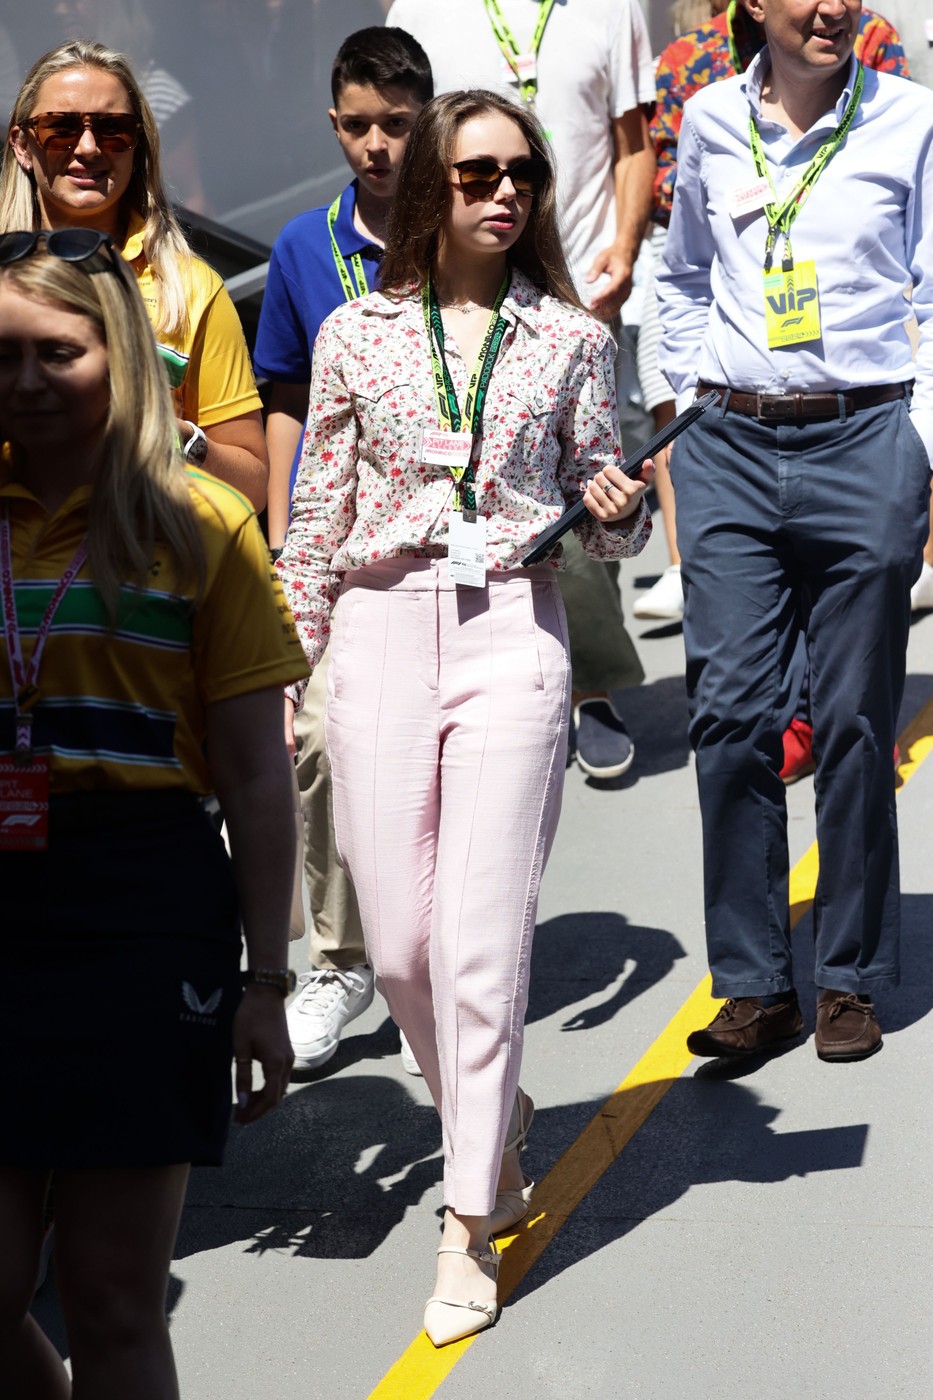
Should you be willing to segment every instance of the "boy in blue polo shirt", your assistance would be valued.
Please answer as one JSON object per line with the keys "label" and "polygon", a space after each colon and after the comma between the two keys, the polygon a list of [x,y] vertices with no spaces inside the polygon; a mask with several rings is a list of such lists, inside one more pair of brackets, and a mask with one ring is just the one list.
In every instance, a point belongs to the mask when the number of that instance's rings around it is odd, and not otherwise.
{"label": "boy in blue polo shirt", "polygon": [[266,428],[270,462],[268,517],[270,546],[281,548],[289,519],[289,506],[308,407],[313,345],[322,323],[338,305],[374,290],[401,158],[417,114],[434,93],[430,64],[421,46],[402,29],[373,27],[357,31],[344,41],[333,64],[331,82],[334,105],[328,113],[337,139],[355,177],[334,203],[297,216],[282,229],[273,247],[254,354],[255,371],[273,382]]}
{"label": "boy in blue polo shirt", "polygon": [[[275,551],[283,546],[308,407],[313,346],[322,322],[343,302],[366,294],[378,286],[379,263],[399,168],[408,136],[421,108],[434,94],[430,64],[421,46],[400,28],[371,27],[356,32],[343,42],[333,63],[331,125],[355,178],[332,204],[298,215],[283,228],[273,247],[254,354],[255,372],[273,383],[266,428],[270,465],[268,519],[270,545]],[[304,863],[314,928],[311,945],[311,970],[286,1014],[297,1068],[315,1069],[334,1056],[343,1026],[368,1007],[373,998],[373,974],[368,964],[353,890],[337,860],[333,828],[330,775],[324,743],[323,724],[327,657],[325,652],[295,718],[298,777],[304,825]],[[417,1074],[417,1066],[406,1057],[406,1068]]]}

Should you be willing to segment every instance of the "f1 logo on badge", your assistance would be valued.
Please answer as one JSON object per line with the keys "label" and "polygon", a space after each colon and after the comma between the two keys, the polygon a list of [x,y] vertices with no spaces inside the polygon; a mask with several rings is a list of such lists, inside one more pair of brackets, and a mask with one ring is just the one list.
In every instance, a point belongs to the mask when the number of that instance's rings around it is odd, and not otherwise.
{"label": "f1 logo on badge", "polygon": [[[795,293],[792,289],[778,297],[768,295],[767,300],[774,313],[782,316],[788,311],[792,312],[803,309],[808,303],[816,298],[816,288],[806,287]],[[796,324],[797,322],[785,321],[785,324]],[[798,320],[803,320],[802,316]]]}
{"label": "f1 logo on badge", "polygon": [[0,829],[6,830],[18,826],[33,827],[42,821],[42,813],[12,813],[3,818],[2,822],[0,822]]}

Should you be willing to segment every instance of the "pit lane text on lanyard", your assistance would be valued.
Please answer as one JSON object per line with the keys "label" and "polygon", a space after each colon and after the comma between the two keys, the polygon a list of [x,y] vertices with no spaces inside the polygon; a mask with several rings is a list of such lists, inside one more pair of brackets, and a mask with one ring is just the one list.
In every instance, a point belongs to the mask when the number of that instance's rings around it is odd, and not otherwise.
{"label": "pit lane text on lanyard", "polygon": [[493,369],[508,323],[499,313],[510,283],[507,273],[500,287],[490,317],[488,327],[469,381],[462,414],[446,360],[444,328],[436,293],[428,280],[422,290],[422,309],[429,341],[440,431],[425,429],[422,434],[421,460],[427,463],[444,467],[449,471],[455,486],[452,510],[449,519],[449,570],[453,582],[478,587],[485,586],[486,519],[476,512],[474,450],[476,438],[480,432],[486,396]]}
{"label": "pit lane text on lanyard", "polygon": [[504,16],[497,0],[484,0],[486,10],[506,63],[518,82],[522,102],[533,109],[537,92],[537,57],[545,29],[556,0],[540,0],[538,17],[532,39],[529,53],[521,54],[514,35]]}
{"label": "pit lane text on lanyard", "polygon": [[35,757],[32,742],[33,713],[40,694],[37,683],[44,650],[56,611],[87,558],[87,539],[82,541],[58,583],[41,620],[28,666],[24,662],[16,608],[10,520],[6,510],[0,512],[0,600],[15,710],[15,746],[12,760],[0,758],[0,850],[42,850],[48,845],[49,772],[47,763]]}
{"label": "pit lane text on lanyard", "polygon": [[[792,224],[822,172],[844,141],[858,110],[864,86],[863,67],[858,63],[852,95],[837,128],[821,146],[788,196],[778,204],[754,114],[749,119],[751,149],[759,181],[771,190],[772,199],[763,204],[768,226],[764,264],[764,291],[766,326],[769,350],[820,339],[822,335],[816,269],[814,260],[794,264],[790,233]],[[782,238],[782,265],[780,271],[772,269],[774,251],[779,234]]]}
{"label": "pit lane text on lanyard", "polygon": [[[370,292],[361,256],[358,252],[351,255],[349,267],[337,244],[334,230],[339,211],[341,196],[338,196],[328,210],[327,221],[334,261],[346,300],[351,301],[365,296]],[[351,280],[350,266],[354,272]]]}

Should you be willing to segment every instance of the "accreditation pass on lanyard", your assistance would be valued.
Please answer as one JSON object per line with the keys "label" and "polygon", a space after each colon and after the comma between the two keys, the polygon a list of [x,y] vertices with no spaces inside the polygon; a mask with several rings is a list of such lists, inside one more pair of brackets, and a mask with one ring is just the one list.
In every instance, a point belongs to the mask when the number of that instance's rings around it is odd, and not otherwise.
{"label": "accreditation pass on lanyard", "polygon": [[87,557],[87,539],[83,540],[55,588],[39,626],[28,666],[24,663],[16,606],[12,559],[11,529],[8,511],[0,513],[0,601],[15,710],[15,745],[12,757],[0,757],[0,850],[45,850],[48,844],[49,774],[48,763],[34,754],[32,740],[33,713],[40,694],[37,683],[43,653],[56,611]]}
{"label": "accreditation pass on lanyard", "polygon": [[522,53],[497,0],[484,0],[485,7],[504,61],[507,77],[518,83],[521,100],[527,107],[534,108],[537,94],[537,58],[544,32],[556,0],[539,0],[538,15],[529,51]]}
{"label": "accreditation pass on lanyard", "polygon": [[[754,114],[749,117],[750,144],[759,184],[739,193],[745,195],[750,208],[752,191],[761,192],[761,184],[766,182],[771,196],[763,202],[768,225],[763,273],[764,308],[768,349],[778,349],[819,340],[822,336],[817,269],[813,260],[795,263],[791,242],[791,227],[823,171],[841,146],[856,116],[864,87],[864,71],[858,63],[851,97],[837,127],[819,149],[788,195],[778,203]],[[773,256],[779,236],[783,244],[780,270],[773,268]]]}
{"label": "accreditation pass on lanyard", "polygon": [[484,405],[495,362],[508,324],[499,313],[509,286],[507,274],[497,294],[485,336],[470,378],[462,413],[446,360],[444,327],[436,295],[429,280],[422,289],[422,307],[431,351],[433,376],[440,429],[425,428],[422,433],[421,461],[444,468],[453,480],[455,489],[448,522],[449,540],[449,576],[455,583],[472,587],[485,587],[486,518],[476,510],[474,447],[481,430]]}

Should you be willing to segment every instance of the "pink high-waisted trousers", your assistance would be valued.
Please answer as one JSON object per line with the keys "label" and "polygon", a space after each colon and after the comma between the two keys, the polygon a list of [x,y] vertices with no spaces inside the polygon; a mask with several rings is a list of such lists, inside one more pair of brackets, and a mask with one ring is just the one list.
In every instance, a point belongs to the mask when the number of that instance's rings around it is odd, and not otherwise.
{"label": "pink high-waisted trousers", "polygon": [[503,1146],[520,1073],[532,941],[540,881],[557,825],[566,759],[570,672],[566,624],[555,574],[549,566],[490,575],[485,589],[452,585],[446,559],[401,558],[348,572],[334,612],[326,718],[338,850],[358,896],[368,956],[393,1017],[408,1037],[442,1120],[445,1204],[460,1214],[485,1215],[493,1208]]}

